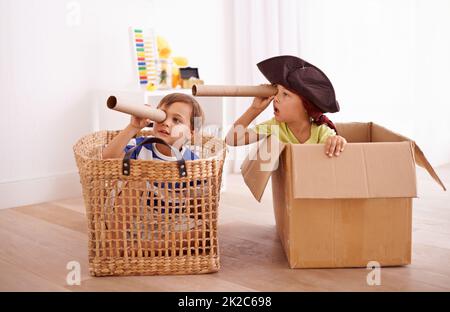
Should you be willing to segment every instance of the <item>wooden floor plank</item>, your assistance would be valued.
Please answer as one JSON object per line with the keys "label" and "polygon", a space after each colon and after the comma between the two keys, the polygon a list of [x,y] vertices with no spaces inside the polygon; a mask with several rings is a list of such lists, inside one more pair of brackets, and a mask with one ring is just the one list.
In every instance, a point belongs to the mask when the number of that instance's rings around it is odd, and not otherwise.
{"label": "wooden floor plank", "polygon": [[0,277],[1,275],[0,291],[67,291],[66,289],[55,284],[23,268],[13,264],[7,262],[0,259]]}
{"label": "wooden floor plank", "polygon": [[15,212],[19,212],[51,223],[56,224],[69,229],[83,233],[83,234],[87,233],[87,226],[85,214],[63,207],[57,204],[51,203],[48,203],[31,206],[19,207],[14,209]]}
{"label": "wooden floor plank", "polygon": [[[414,199],[413,222],[413,263],[408,266],[381,269],[382,286],[368,286],[366,280],[369,271],[363,268],[355,269],[325,269],[291,270],[277,235],[272,208],[270,181],[260,204],[256,202],[244,184],[240,175],[229,175],[227,192],[222,193],[219,217],[219,233],[221,268],[218,273],[199,275],[106,277],[97,278],[89,275],[88,269],[86,216],[82,197],[4,210],[0,210],[0,290],[75,291],[344,291],[450,291],[450,194],[439,189],[427,174],[418,169],[419,198]],[[67,263],[74,260],[81,264],[81,286],[66,286]],[[446,185],[450,186],[450,164],[437,170]]]}

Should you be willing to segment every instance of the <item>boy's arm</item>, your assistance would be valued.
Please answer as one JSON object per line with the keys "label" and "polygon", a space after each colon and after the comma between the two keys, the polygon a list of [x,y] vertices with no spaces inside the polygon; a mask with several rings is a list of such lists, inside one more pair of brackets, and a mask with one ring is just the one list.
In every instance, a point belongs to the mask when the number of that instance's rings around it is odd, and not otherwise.
{"label": "boy's arm", "polygon": [[102,158],[104,159],[119,158],[123,158],[125,154],[124,150],[127,144],[127,143],[141,130],[131,125],[129,125],[124,129],[103,149],[102,154]]}
{"label": "boy's arm", "polygon": [[261,139],[266,136],[247,128],[252,121],[268,106],[274,97],[272,96],[268,98],[255,98],[251,106],[233,125],[226,136],[225,141],[227,145],[235,146],[246,145],[257,141]]}
{"label": "boy's arm", "polygon": [[226,144],[234,146],[246,145],[257,141],[260,139],[260,135],[251,129],[247,129],[248,125],[259,115],[261,111],[259,111],[251,107],[233,124],[233,126],[229,131],[225,139]]}
{"label": "boy's arm", "polygon": [[[135,116],[131,116],[130,122],[128,126],[124,129],[103,149],[102,154],[102,159],[119,158],[123,158],[125,154],[124,150],[127,144],[141,129],[145,127],[150,123],[150,119],[146,118],[140,118]],[[151,105],[146,104],[147,107]]]}

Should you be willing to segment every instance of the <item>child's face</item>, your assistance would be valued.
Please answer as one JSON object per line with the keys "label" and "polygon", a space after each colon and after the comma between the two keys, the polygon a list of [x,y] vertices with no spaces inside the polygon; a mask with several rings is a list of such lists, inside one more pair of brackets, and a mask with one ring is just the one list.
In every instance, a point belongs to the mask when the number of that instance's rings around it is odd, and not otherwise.
{"label": "child's face", "polygon": [[192,133],[191,128],[191,120],[192,106],[186,103],[180,102],[175,102],[170,105],[164,104],[157,108],[163,110],[166,114],[166,119],[161,122],[155,122],[153,130],[155,136],[164,140],[169,144],[179,148],[190,138]]}
{"label": "child's face", "polygon": [[277,85],[278,91],[275,97],[273,102],[275,119],[280,122],[289,122],[298,121],[308,117],[302,101],[300,97],[296,94],[292,92],[280,85]]}

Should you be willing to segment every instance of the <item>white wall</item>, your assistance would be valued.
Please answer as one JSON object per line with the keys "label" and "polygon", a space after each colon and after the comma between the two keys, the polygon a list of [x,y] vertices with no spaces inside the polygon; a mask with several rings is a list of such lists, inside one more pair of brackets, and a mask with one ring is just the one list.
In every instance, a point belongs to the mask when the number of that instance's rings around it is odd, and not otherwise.
{"label": "white wall", "polygon": [[96,123],[92,98],[95,90],[104,89],[123,90],[136,89],[134,69],[131,65],[128,26],[153,27],[171,43],[174,54],[188,57],[191,66],[198,66],[202,78],[211,83],[222,81],[223,63],[221,34],[222,28],[221,1],[192,1],[134,0],[126,1],[86,0],[72,1],[50,0],[0,0],[0,208],[23,205],[81,195],[80,187],[72,150],[73,143],[83,135],[92,131]]}
{"label": "white wall", "polygon": [[171,46],[173,56],[184,56],[188,58],[190,66],[199,68],[200,78],[205,80],[208,84],[219,84],[223,83],[224,69],[226,65],[224,62],[224,47],[225,43],[223,37],[225,18],[223,14],[223,2],[228,0],[154,0],[155,13],[153,19],[154,24],[159,34],[168,40]]}
{"label": "white wall", "polygon": [[423,0],[364,0],[343,0],[339,1],[325,0],[303,0],[300,4],[300,46],[301,56],[324,70],[334,84],[342,110],[337,114],[330,114],[330,118],[335,121],[375,121],[411,138],[415,139],[427,156],[430,162],[435,166],[450,162],[450,100],[448,95],[450,66],[450,1],[446,0],[427,1]]}
{"label": "white wall", "polygon": [[[80,190],[77,173],[72,153],[72,146],[79,137],[92,131],[97,123],[94,112],[93,93],[100,89],[129,90],[137,87],[134,81],[134,70],[131,66],[128,27],[132,25],[153,27],[171,43],[174,54],[188,57],[192,66],[199,67],[200,75],[208,83],[223,83],[231,52],[223,36],[240,30],[229,24],[231,13],[226,4],[228,0],[132,0],[128,1],[84,0],[73,1],[51,0],[0,0],[0,208],[29,204],[80,195]],[[319,66],[328,74],[335,85],[342,109],[341,113],[331,116],[334,121],[375,121],[417,140],[433,165],[450,162],[450,123],[446,120],[449,113],[447,93],[448,83],[447,75],[450,71],[450,1],[446,0],[359,0],[300,0],[295,8],[301,11],[296,30],[284,27],[281,20],[276,26],[285,30],[279,38],[299,40],[300,56]],[[263,5],[274,1],[252,1],[252,6]],[[270,14],[263,17],[269,24],[273,21]],[[76,22],[78,7],[80,20]],[[243,49],[241,58],[247,59]]]}

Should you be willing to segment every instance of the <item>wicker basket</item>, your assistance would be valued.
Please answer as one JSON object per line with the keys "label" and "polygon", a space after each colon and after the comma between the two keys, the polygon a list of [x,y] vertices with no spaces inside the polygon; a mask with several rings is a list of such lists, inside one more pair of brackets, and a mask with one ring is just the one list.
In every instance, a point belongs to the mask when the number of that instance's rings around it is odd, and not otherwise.
{"label": "wicker basket", "polygon": [[[216,272],[220,267],[217,234],[217,222],[222,172],[226,151],[224,141],[213,137],[203,136],[197,153],[202,159],[184,162],[185,176],[180,173],[180,162],[172,162],[133,160],[112,159],[101,160],[102,149],[119,131],[101,131],[83,137],[74,145],[74,152],[80,176],[87,216],[89,240],[89,262],[90,274],[96,276],[119,275],[192,274]],[[150,132],[141,132],[140,135],[148,135]],[[128,165],[127,171],[124,175],[124,166]]]}

